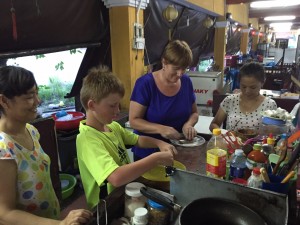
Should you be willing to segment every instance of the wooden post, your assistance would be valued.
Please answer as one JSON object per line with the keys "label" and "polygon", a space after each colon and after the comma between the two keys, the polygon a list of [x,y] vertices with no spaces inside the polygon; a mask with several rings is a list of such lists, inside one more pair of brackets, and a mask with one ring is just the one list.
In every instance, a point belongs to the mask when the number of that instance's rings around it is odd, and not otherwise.
{"label": "wooden post", "polygon": [[255,34],[253,31],[252,37],[253,35],[252,42],[252,50],[255,51],[257,50],[257,48],[259,41],[259,31],[255,31]]}
{"label": "wooden post", "polygon": [[[226,46],[227,38],[227,33],[228,21],[217,21],[219,22],[216,22],[215,30],[214,49],[214,60],[217,66],[219,66],[220,70],[222,73],[222,80],[224,76],[224,62]],[[224,20],[224,17],[223,17],[219,19],[221,20],[222,19]]]}
{"label": "wooden post", "polygon": [[[135,24],[139,24],[143,29],[143,20],[144,14],[143,9],[147,6],[147,2],[145,0],[139,5],[132,6],[128,1],[119,0],[117,4],[115,0],[107,0],[106,6],[110,8],[109,10],[110,22],[111,43],[112,65],[112,71],[120,78],[123,83],[125,87],[125,95],[122,101],[121,106],[121,110],[128,110],[129,108],[130,97],[136,80],[139,77],[144,74],[144,50],[142,42],[138,44],[138,49],[134,49],[135,37]],[[139,4],[138,0],[135,4]]]}
{"label": "wooden post", "polygon": [[241,39],[240,50],[243,54],[247,54],[248,52],[249,35],[250,30],[251,29],[246,28],[248,29],[242,29],[242,34]]}

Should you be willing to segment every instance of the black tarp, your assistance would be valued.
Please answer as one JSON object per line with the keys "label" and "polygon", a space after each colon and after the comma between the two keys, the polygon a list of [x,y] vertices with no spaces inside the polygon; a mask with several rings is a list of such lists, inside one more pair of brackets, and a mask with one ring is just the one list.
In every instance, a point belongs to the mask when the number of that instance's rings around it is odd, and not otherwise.
{"label": "black tarp", "polygon": [[[46,49],[69,45],[92,43],[100,43],[101,29],[101,22],[100,18],[101,12],[100,7],[103,1],[97,0],[91,0],[87,1],[77,0],[53,0],[49,1],[43,0],[0,0],[0,55],[9,52],[15,53],[29,50]],[[12,8],[14,8],[16,21],[15,26],[17,33],[17,38],[13,37],[13,17]]]}
{"label": "black tarp", "polygon": [[[175,7],[178,11],[178,16],[176,20],[169,22],[163,18],[162,14],[163,10],[171,3],[169,1],[155,0],[151,0],[148,7],[145,9],[144,18],[145,31],[144,29],[147,50],[145,53],[145,64],[154,64],[159,63],[162,52],[169,40],[169,28],[172,32],[172,39],[178,39],[185,40],[191,47],[193,54],[193,62],[191,66],[196,66],[199,61],[199,58],[204,57],[213,56],[214,28],[207,28],[203,26],[203,21],[208,15],[202,12],[186,7],[182,5],[174,4]],[[210,16],[212,20],[216,19],[212,16]]]}
{"label": "black tarp", "polygon": [[237,54],[240,50],[241,39],[242,33],[241,28],[239,28],[234,24],[230,24],[227,31],[227,38],[226,51],[226,55],[232,55]]}

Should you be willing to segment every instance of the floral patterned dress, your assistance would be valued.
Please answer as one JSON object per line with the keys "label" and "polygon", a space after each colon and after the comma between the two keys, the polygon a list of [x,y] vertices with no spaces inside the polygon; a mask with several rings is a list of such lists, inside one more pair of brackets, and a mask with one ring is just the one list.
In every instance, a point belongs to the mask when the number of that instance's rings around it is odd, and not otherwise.
{"label": "floral patterned dress", "polygon": [[10,136],[4,132],[0,132],[0,160],[15,160],[17,167],[17,188],[16,186],[17,194],[17,208],[34,214],[43,217],[55,219],[59,219],[60,210],[59,203],[54,191],[50,177],[50,158],[42,149],[39,143],[39,134],[36,128],[27,123],[26,127],[30,134],[34,143],[34,148],[30,150],[25,148],[19,144]]}

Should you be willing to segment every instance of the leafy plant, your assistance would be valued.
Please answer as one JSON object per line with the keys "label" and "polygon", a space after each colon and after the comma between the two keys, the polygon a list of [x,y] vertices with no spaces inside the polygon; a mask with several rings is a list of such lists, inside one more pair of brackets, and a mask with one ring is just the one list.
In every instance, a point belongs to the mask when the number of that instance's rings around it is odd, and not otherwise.
{"label": "leafy plant", "polygon": [[39,85],[39,96],[42,102],[42,106],[45,110],[46,109],[48,108],[49,104],[59,104],[60,101],[63,101],[66,107],[70,106],[74,106],[74,98],[64,98],[65,95],[70,91],[72,87],[72,83],[63,82],[60,78],[56,76],[51,76],[53,77],[49,77],[49,83],[46,85]]}
{"label": "leafy plant", "polygon": [[63,70],[64,68],[64,62],[63,61],[59,62],[59,63],[55,65],[55,69],[58,70]]}

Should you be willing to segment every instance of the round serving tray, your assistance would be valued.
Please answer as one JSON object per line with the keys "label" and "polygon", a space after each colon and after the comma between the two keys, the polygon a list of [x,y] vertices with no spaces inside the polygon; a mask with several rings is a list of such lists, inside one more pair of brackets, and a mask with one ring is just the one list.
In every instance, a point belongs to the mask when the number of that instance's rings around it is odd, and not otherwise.
{"label": "round serving tray", "polygon": [[183,147],[194,147],[199,146],[205,143],[205,139],[201,136],[197,135],[192,141],[184,140],[185,139],[176,140],[172,139],[170,140],[172,144]]}

